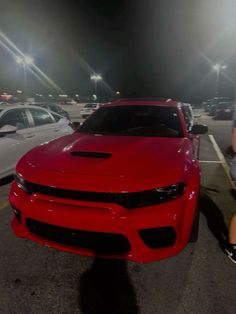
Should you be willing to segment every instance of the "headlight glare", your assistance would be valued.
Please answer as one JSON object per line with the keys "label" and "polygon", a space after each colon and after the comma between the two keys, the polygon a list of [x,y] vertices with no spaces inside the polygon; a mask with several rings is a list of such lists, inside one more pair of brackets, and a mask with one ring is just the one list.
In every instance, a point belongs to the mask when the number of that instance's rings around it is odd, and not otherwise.
{"label": "headlight glare", "polygon": [[17,173],[15,173],[14,176],[14,178],[18,187],[26,192],[27,192],[27,189],[25,181],[22,176],[21,174]]}

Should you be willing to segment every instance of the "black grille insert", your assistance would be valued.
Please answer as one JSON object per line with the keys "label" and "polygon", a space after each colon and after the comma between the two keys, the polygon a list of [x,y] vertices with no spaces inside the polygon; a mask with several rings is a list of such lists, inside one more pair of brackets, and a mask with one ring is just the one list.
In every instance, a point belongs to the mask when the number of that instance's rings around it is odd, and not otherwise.
{"label": "black grille insert", "polygon": [[[132,209],[140,207],[148,206],[165,202],[171,201],[165,193],[158,192],[154,189],[145,191],[137,192],[125,192],[121,193],[103,192],[92,192],[84,191],[70,190],[37,184],[26,181],[25,180],[24,185],[26,189],[29,194],[37,193],[61,198],[78,200],[83,201],[97,202],[112,203],[118,204],[128,209]],[[179,186],[179,190],[176,195],[173,199],[174,199],[180,196],[184,193],[184,184],[180,182]]]}
{"label": "black grille insert", "polygon": [[85,157],[98,158],[108,158],[112,156],[112,154],[111,153],[101,152],[97,152],[81,151],[72,151],[70,154],[73,156]]}
{"label": "black grille insert", "polygon": [[140,230],[139,233],[141,237],[144,242],[148,247],[156,249],[157,248],[162,248],[172,246],[175,244],[176,238],[176,233],[174,228],[169,226],[168,227],[164,227]]}
{"label": "black grille insert", "polygon": [[96,232],[65,228],[41,222],[33,219],[27,218],[26,221],[26,226],[32,233],[49,240],[66,245],[87,249],[92,250],[99,254],[124,254],[130,251],[131,247],[129,242],[127,238],[122,234],[110,233]]}

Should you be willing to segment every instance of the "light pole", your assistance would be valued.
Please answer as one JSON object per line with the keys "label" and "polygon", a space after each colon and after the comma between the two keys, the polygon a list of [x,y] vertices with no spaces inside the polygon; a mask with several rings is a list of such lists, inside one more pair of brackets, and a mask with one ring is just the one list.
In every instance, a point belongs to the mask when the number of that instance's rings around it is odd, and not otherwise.
{"label": "light pole", "polygon": [[27,77],[26,68],[31,66],[32,64],[33,66],[34,60],[31,56],[27,55],[16,56],[16,61],[18,64],[23,66],[24,73],[25,79],[25,91],[26,101],[28,97],[28,95],[26,94],[28,94]]}
{"label": "light pole", "polygon": [[221,71],[226,69],[228,67],[225,65],[216,64],[214,65],[213,66],[213,70],[216,71],[217,76],[216,77],[216,95],[220,94],[219,93],[219,87],[220,77]]}
{"label": "light pole", "polygon": [[102,80],[102,76],[100,75],[93,75],[89,78],[92,80],[94,80],[95,88],[95,95],[97,95],[97,82],[101,80]]}

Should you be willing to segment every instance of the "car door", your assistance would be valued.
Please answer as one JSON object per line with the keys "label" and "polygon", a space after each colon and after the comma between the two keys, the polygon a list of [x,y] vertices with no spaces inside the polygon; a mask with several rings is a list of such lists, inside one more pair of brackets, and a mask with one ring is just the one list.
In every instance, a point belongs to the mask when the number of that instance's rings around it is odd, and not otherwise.
{"label": "car door", "polygon": [[12,134],[7,134],[0,138],[0,178],[7,176],[12,174],[17,161],[31,148],[31,138],[29,134],[30,122],[27,114],[27,110],[23,108],[14,108],[9,110],[8,110],[1,115],[0,122],[0,128],[6,125],[11,125],[17,127],[18,130]]}
{"label": "car door", "polygon": [[37,145],[52,139],[54,139],[63,135],[68,134],[71,129],[69,126],[69,121],[65,119],[59,117],[58,121],[55,119],[53,114],[42,108],[29,108],[29,113],[32,119],[33,126],[31,130],[35,145]]}

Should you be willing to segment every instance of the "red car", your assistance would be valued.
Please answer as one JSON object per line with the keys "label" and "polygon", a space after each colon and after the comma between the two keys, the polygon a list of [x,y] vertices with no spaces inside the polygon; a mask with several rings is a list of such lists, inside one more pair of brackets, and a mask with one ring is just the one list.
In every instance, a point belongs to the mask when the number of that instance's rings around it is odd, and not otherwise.
{"label": "red car", "polygon": [[14,211],[12,226],[16,236],[26,238],[54,248],[80,254],[121,258],[141,262],[146,262],[163,259],[175,255],[183,249],[189,241],[196,241],[198,232],[199,211],[197,207],[201,172],[198,160],[199,142],[198,134],[207,132],[207,126],[195,125],[188,131],[182,111],[182,104],[172,101],[128,101],[114,102],[103,106],[93,114],[72,134],[46,143],[35,148],[26,154],[17,164],[15,180],[12,185],[9,199]]}

